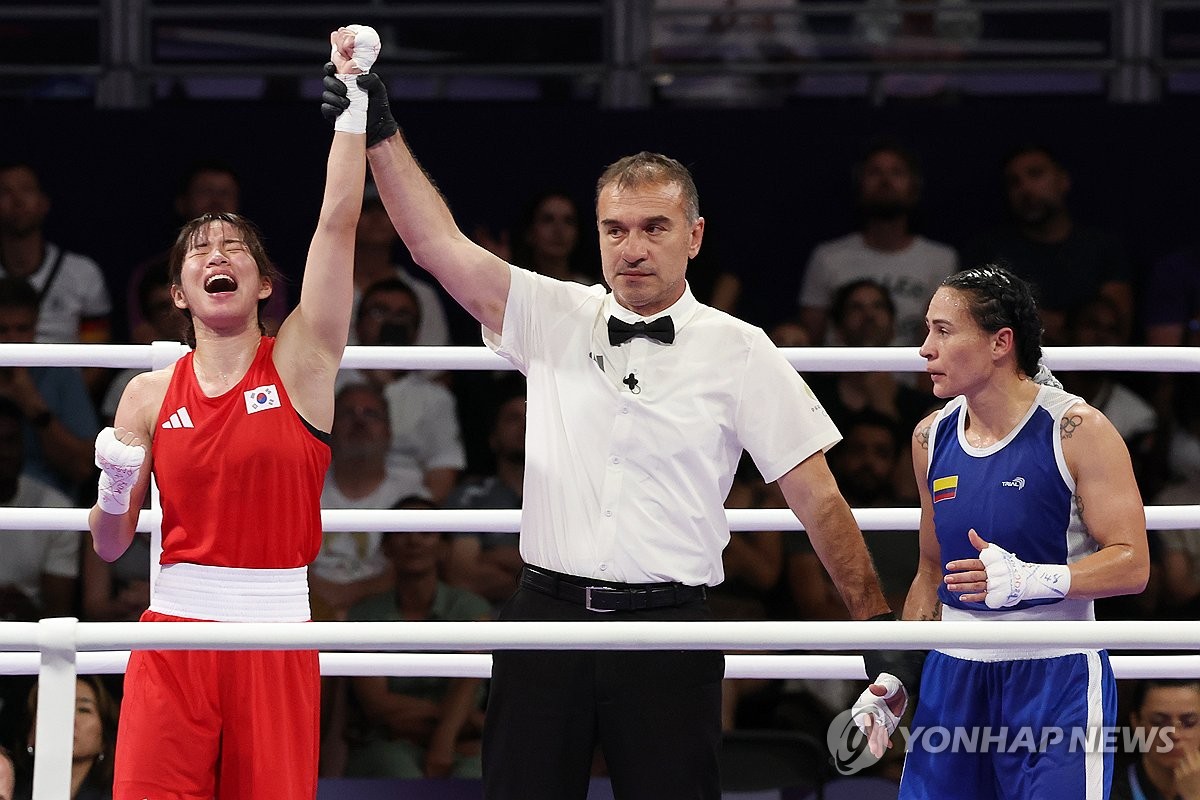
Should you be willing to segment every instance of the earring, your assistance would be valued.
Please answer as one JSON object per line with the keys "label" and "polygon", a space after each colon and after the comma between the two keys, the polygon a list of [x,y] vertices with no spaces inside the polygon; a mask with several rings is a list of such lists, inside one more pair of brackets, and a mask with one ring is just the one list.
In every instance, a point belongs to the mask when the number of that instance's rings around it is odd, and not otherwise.
{"label": "earring", "polygon": [[33,754],[34,756],[34,747],[33,745],[29,745],[26,749],[28,755],[32,756]]}
{"label": "earring", "polygon": [[100,762],[104,761],[106,756],[104,752],[103,751],[99,753],[97,757],[97,761]]}

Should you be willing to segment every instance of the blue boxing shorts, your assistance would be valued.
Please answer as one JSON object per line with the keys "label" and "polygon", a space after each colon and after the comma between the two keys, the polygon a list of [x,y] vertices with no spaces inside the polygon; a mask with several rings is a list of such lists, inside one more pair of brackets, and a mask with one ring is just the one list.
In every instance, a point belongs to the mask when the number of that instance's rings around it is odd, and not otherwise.
{"label": "blue boxing shorts", "polygon": [[902,800],[970,800],[1042,798],[1106,800],[1110,795],[1114,750],[1122,744],[1116,726],[1116,685],[1106,652],[1090,651],[1052,657],[994,661],[969,660],[933,651],[925,662],[918,704],[906,744],[907,753],[899,795]]}

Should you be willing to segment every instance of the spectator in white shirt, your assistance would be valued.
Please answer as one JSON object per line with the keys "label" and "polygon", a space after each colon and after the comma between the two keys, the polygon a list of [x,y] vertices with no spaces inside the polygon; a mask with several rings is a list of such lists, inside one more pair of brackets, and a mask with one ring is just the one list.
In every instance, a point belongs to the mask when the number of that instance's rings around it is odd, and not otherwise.
{"label": "spectator in white shirt", "polygon": [[52,204],[40,182],[38,174],[30,164],[15,162],[0,165],[0,276],[23,278],[31,284],[38,293],[40,304],[36,342],[78,342],[101,343],[109,341],[111,303],[101,271],[92,259],[69,251],[44,239],[43,226]]}
{"label": "spectator in white shirt", "polygon": [[[428,379],[427,372],[369,369],[361,371],[341,371],[338,380],[339,389],[353,381],[366,381],[376,386],[387,400],[391,427],[391,447],[388,457],[389,472],[413,475],[435,502],[442,503],[456,484],[466,461],[457,414],[455,397],[443,385]],[[355,324],[358,342],[367,346],[413,346],[425,309],[413,287],[399,278],[390,278],[368,286],[363,292]]]}
{"label": "spectator in white shirt", "polygon": [[925,336],[924,317],[928,299],[943,278],[957,270],[958,260],[954,249],[913,232],[913,216],[920,198],[922,176],[916,157],[904,147],[894,142],[882,142],[870,147],[853,172],[861,221],[859,230],[816,246],[805,269],[799,301],[801,318],[813,343],[843,344],[828,331],[829,310],[838,287],[866,278],[886,287],[895,306],[895,345],[919,345]]}
{"label": "spectator in white shirt", "polygon": [[[0,163],[0,276],[26,280],[38,294],[38,320],[35,341],[45,343],[107,343],[111,337],[111,302],[101,270],[92,258],[69,251],[45,238],[43,226],[51,207],[51,202],[33,166],[23,162]],[[87,368],[83,373],[90,394],[98,395],[108,377],[108,371],[101,368]]]}
{"label": "spectator in white shirt", "polygon": [[[390,440],[388,405],[378,388],[370,384],[359,383],[344,386],[336,395],[330,441],[331,461],[320,503],[324,509],[390,509],[402,498],[423,492],[418,476],[389,470],[387,463]],[[308,569],[314,619],[343,620],[349,608],[368,596],[390,590],[394,584],[394,577],[380,548],[382,534],[377,531],[325,531],[319,555]]]}

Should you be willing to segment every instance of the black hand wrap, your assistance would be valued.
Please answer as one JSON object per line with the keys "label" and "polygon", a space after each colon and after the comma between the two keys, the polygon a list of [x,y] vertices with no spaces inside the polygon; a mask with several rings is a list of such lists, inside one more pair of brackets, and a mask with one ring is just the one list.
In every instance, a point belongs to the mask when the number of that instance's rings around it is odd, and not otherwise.
{"label": "black hand wrap", "polygon": [[358,86],[368,94],[368,104],[366,134],[367,135],[366,146],[369,148],[397,133],[399,128],[391,113],[388,95],[383,81],[372,72],[358,76]]}
{"label": "black hand wrap", "polygon": [[324,68],[323,88],[321,110],[322,115],[330,122],[334,122],[339,115],[349,107],[350,103],[345,84],[336,75],[336,68],[332,62],[327,62]]}
{"label": "black hand wrap", "polygon": [[[871,650],[862,652],[868,680],[873,681],[882,671],[893,675],[903,683],[910,699],[915,696],[919,688],[920,678],[927,651],[917,650]],[[871,617],[868,621],[896,621],[896,616],[890,612]]]}

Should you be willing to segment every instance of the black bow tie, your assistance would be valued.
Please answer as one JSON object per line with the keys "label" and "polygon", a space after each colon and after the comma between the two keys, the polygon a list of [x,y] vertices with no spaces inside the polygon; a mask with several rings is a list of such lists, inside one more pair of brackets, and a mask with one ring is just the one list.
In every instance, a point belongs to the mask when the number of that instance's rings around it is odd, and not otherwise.
{"label": "black bow tie", "polygon": [[619,346],[637,336],[644,336],[648,338],[655,339],[665,344],[673,343],[675,336],[674,324],[670,316],[666,315],[647,322],[641,321],[630,324],[610,315],[608,321],[609,340],[612,346]]}

